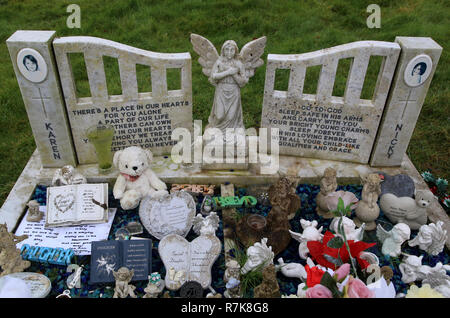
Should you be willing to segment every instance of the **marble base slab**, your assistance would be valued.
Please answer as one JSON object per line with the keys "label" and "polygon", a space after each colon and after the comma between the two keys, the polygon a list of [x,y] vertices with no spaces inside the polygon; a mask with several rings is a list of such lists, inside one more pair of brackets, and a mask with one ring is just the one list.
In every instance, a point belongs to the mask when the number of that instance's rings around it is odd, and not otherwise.
{"label": "marble base slab", "polygon": [[[228,182],[238,186],[243,186],[274,183],[280,176],[288,175],[301,177],[299,183],[312,184],[320,184],[320,179],[326,167],[333,167],[337,172],[337,184],[361,184],[360,176],[376,172],[383,172],[391,175],[400,174],[407,174],[412,178],[417,189],[428,189],[427,185],[406,154],[400,167],[373,167],[363,164],[287,156],[279,156],[279,171],[273,174],[267,175],[260,174],[260,168],[258,164],[249,163],[249,170],[202,170],[200,163],[186,166],[174,163],[169,156],[163,156],[155,157],[151,165],[152,170],[165,182],[170,183],[212,184],[219,185]],[[50,185],[56,168],[42,168],[39,155],[36,149],[0,210],[0,223],[6,223],[10,231],[15,229],[18,222],[26,210],[26,205],[38,184]],[[108,182],[112,188],[118,174],[118,170],[112,170],[109,174],[103,175],[98,174],[97,164],[79,165],[76,170],[86,176],[89,183],[95,183]],[[431,222],[443,221],[446,229],[450,234],[450,219],[437,200],[434,200],[427,210],[428,217]],[[450,235],[448,235],[446,246],[450,248]]]}

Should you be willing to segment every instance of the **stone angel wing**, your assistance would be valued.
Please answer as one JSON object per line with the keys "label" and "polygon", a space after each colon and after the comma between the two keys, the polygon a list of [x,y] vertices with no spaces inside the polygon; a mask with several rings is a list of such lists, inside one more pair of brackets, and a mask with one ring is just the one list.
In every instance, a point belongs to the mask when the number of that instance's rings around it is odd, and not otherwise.
{"label": "stone angel wing", "polygon": [[292,238],[297,241],[301,243],[307,242],[307,240],[305,239],[301,233],[296,232],[289,230],[289,232]]}
{"label": "stone angel wing", "polygon": [[437,224],[433,223],[429,224],[429,225],[432,229],[432,241],[430,245],[427,250],[428,253],[432,255],[437,255],[441,252],[443,251],[444,247],[447,237],[447,232],[443,227],[443,222],[438,220]]}
{"label": "stone angel wing", "polygon": [[219,57],[219,55],[216,49],[212,43],[207,39],[197,34],[192,33],[190,37],[193,48],[196,53],[200,55],[198,61],[202,67],[202,71],[208,78],[211,76],[211,72],[214,64]]}
{"label": "stone angel wing", "polygon": [[219,226],[219,223],[220,219],[216,212],[211,212],[207,218],[210,224],[216,231]]}
{"label": "stone angel wing", "polygon": [[264,64],[264,61],[260,58],[264,52],[265,47],[267,39],[265,36],[263,36],[246,44],[241,50],[240,53],[241,60],[244,66],[246,73],[245,75],[247,79],[253,76],[256,68],[257,68]]}
{"label": "stone angel wing", "polygon": [[196,215],[193,220],[193,231],[198,235],[200,235],[200,231],[203,224],[204,217],[200,213]]}
{"label": "stone angel wing", "polygon": [[391,236],[390,231],[386,231],[380,224],[378,224],[376,234],[377,237],[380,241],[382,243],[388,238]]}

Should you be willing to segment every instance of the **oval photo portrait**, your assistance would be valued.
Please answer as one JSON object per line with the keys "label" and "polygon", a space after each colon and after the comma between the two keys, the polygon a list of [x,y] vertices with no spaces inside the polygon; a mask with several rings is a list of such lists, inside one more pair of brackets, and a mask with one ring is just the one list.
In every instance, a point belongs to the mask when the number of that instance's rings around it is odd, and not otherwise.
{"label": "oval photo portrait", "polygon": [[412,87],[416,87],[422,85],[428,78],[431,72],[432,64],[431,58],[427,55],[423,54],[415,57],[409,62],[405,70],[404,77],[405,82],[408,86]]}
{"label": "oval photo portrait", "polygon": [[21,74],[28,80],[32,82],[37,83],[41,82],[46,79],[47,73],[47,65],[44,59],[38,51],[28,48],[20,50],[17,56],[17,66],[19,69]]}

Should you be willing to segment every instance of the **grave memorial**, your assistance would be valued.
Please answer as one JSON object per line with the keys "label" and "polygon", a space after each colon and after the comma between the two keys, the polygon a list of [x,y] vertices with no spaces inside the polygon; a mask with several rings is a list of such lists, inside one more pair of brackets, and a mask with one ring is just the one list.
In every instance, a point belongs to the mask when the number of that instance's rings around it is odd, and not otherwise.
{"label": "grave memorial", "polygon": [[[384,294],[381,287],[375,292],[368,276],[369,268],[379,270],[387,255],[397,255],[401,252],[424,255],[430,250],[445,263],[437,262],[436,269],[419,278],[447,296],[449,254],[439,248],[418,248],[416,241],[427,239],[428,232],[433,232],[426,245],[450,245],[450,219],[434,197],[421,209],[428,222],[439,224],[439,230],[431,231],[424,224],[420,234],[408,224],[404,224],[400,241],[388,214],[377,200],[384,188],[389,196],[396,188],[392,176],[401,175],[409,179],[408,193],[429,191],[425,182],[405,153],[443,48],[430,38],[396,37],[395,42],[359,41],[308,53],[294,54],[268,54],[266,62],[262,59],[267,37],[261,37],[238,49],[235,41],[225,41],[220,56],[212,44],[204,38],[192,33],[191,41],[204,73],[218,81],[209,124],[220,129],[241,127],[246,104],[241,104],[240,91],[257,68],[265,64],[266,72],[260,128],[279,131],[276,135],[267,134],[279,147],[278,165],[263,173],[264,144],[248,156],[258,157],[258,162],[246,162],[242,166],[216,163],[211,166],[198,161],[188,164],[176,162],[169,156],[177,140],[171,136],[177,127],[193,132],[191,53],[156,53],[104,39],[82,36],[57,38],[55,31],[17,31],[6,41],[37,146],[35,151],[0,211],[0,224],[5,223],[0,247],[0,266],[9,265],[1,251],[2,245],[14,252],[11,236],[27,232],[35,247],[40,242],[31,229],[39,228],[47,236],[60,233],[70,238],[73,233],[66,228],[44,229],[44,221],[26,223],[26,204],[41,193],[43,204],[51,207],[43,195],[61,167],[71,165],[91,184],[109,184],[109,200],[104,207],[118,207],[102,224],[73,227],[83,242],[82,248],[65,239],[64,249],[73,248],[78,258],[87,260],[91,268],[81,272],[92,281],[83,292],[96,288],[106,293],[96,282],[116,282],[116,289],[110,293],[111,297],[157,297],[167,288],[169,297],[203,296],[209,288],[213,295],[226,297],[293,296],[314,298],[319,292],[334,297],[354,296],[351,286],[358,280],[367,288],[365,296],[372,297]],[[158,199],[152,191],[136,201],[138,205],[126,210],[110,192],[117,178],[125,178],[133,187],[139,176],[121,171],[117,166],[103,174],[98,173],[96,153],[86,134],[89,127],[99,124],[114,126],[112,152],[117,154],[125,148],[137,145],[155,156],[148,156],[148,169],[172,191]],[[367,225],[361,225],[360,234],[347,236],[343,226],[357,221],[352,203],[345,205],[342,198],[331,209],[326,196],[344,191],[363,196],[357,204],[381,211],[369,225],[378,231],[362,231]],[[71,54],[82,54],[87,73],[90,96],[79,96],[71,58]],[[374,56],[380,56],[382,60],[373,96],[363,100],[362,93],[370,60]],[[108,88],[104,57],[117,59],[122,93],[115,95]],[[333,96],[337,69],[342,59],[352,59],[343,96]],[[136,68],[138,64],[147,66],[151,79],[151,92],[141,92],[138,88]],[[304,93],[309,67],[321,66],[315,94]],[[284,197],[274,185],[284,178],[303,181],[299,185],[289,183],[289,200],[279,199],[273,202],[273,197]],[[140,220],[144,228],[134,235],[113,235],[126,225]],[[278,69],[289,70],[288,88],[284,91],[275,89]],[[263,276],[256,293],[249,292],[247,283],[253,272],[260,270]],[[170,90],[167,81],[167,69],[177,69],[180,73],[178,89]],[[320,281],[328,291],[309,285],[312,276],[321,271],[317,265],[329,268]],[[406,293],[409,287],[404,282],[377,277],[386,286]],[[216,287],[217,277],[224,277],[225,263],[237,270],[225,284]],[[368,190],[360,185],[369,176],[376,177],[381,190]],[[320,202],[334,218],[330,226],[316,210]],[[235,105],[231,123],[221,123],[223,113],[231,104]],[[55,198],[56,206],[63,215],[75,198],[69,197],[65,203]],[[347,291],[338,291],[336,277],[349,277]],[[256,238],[243,247],[239,239],[253,233]],[[150,285],[159,272],[164,278],[160,285]],[[242,265],[234,258],[240,253],[248,257]],[[14,264],[8,267],[9,273],[25,270]],[[227,89],[236,101],[226,103]],[[71,286],[60,295],[74,296]],[[51,290],[51,296],[60,294],[61,290]],[[306,278],[306,283],[299,284],[298,277]],[[86,240],[98,242],[86,247]],[[373,253],[364,250],[377,245]],[[195,141],[190,150],[198,150]],[[275,274],[280,271],[289,279]],[[383,180],[392,182],[383,187]],[[138,157],[130,155],[127,162]],[[254,195],[250,187],[258,188]]]}

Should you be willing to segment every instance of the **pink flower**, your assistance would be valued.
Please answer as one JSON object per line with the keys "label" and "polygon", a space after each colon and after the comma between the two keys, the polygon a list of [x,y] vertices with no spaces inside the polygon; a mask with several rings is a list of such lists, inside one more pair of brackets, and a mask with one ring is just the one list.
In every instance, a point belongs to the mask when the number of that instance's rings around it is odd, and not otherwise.
{"label": "pink flower", "polygon": [[335,275],[337,275],[337,280],[340,281],[344,279],[348,274],[349,276],[350,270],[350,264],[348,263],[346,263],[342,265],[335,271]]}
{"label": "pink flower", "polygon": [[373,298],[375,297],[375,293],[368,288],[361,280],[350,277],[350,280],[349,280],[347,293],[349,298]]}
{"label": "pink flower", "polygon": [[332,298],[332,294],[330,290],[326,287],[322,285],[318,284],[313,287],[307,289],[306,292],[306,298]]}
{"label": "pink flower", "polygon": [[333,192],[329,194],[325,197],[325,201],[329,210],[329,211],[333,211],[337,209],[339,198],[341,198],[344,202],[344,206],[346,207],[352,203],[356,203],[351,206],[351,210],[356,208],[356,204],[359,200],[357,198],[354,193],[340,190],[342,191]]}

